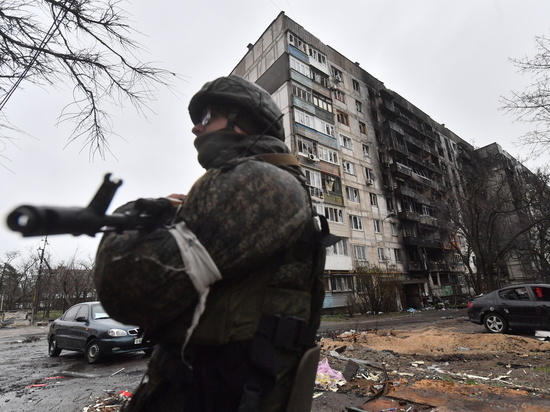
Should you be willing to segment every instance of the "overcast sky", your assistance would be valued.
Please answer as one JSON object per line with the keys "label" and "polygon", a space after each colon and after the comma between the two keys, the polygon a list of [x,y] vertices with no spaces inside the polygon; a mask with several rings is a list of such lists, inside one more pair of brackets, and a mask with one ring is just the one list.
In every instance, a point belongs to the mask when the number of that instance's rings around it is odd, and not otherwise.
{"label": "overcast sky", "polygon": [[[135,37],[149,52],[140,57],[181,75],[182,80],[175,83],[173,91],[161,90],[147,117],[137,115],[131,106],[113,109],[113,126],[118,135],[111,140],[110,148],[116,157],[90,159],[81,141],[66,146],[72,124],[55,125],[57,117],[70,98],[71,90],[62,87],[46,89],[23,83],[3,110],[11,122],[28,133],[6,147],[0,154],[0,216],[4,222],[9,211],[20,204],[86,206],[108,172],[124,181],[110,208],[140,197],[159,197],[175,192],[186,193],[203,171],[197,163],[187,106],[190,98],[205,82],[229,73],[245,54],[249,43],[254,43],[281,11],[314,35],[353,61],[440,123],[444,124],[463,139],[479,147],[496,141],[513,156],[523,158],[527,153],[515,145],[517,138],[528,131],[528,125],[516,123],[499,109],[499,97],[524,88],[531,80],[521,76],[507,59],[535,55],[535,36],[550,35],[550,0],[358,0],[354,1],[296,0],[179,1],[161,0],[149,2],[135,0],[121,3],[132,16],[133,27],[144,35]],[[49,236],[47,250],[55,261],[94,257],[98,238],[63,236]],[[42,246],[42,237],[23,238],[0,223],[0,263],[8,251],[19,250],[25,254]],[[525,163],[531,168],[546,163],[545,159]]]}

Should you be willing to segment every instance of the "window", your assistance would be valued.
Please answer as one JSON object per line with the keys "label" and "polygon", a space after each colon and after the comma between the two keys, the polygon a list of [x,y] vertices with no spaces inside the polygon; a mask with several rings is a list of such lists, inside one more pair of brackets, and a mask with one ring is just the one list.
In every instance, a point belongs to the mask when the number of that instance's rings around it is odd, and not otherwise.
{"label": "window", "polygon": [[368,144],[362,143],[362,153],[364,158],[370,158],[370,148]]}
{"label": "window", "polygon": [[353,150],[353,142],[351,138],[342,134],[340,134],[340,142],[343,147],[350,150]]}
{"label": "window", "polygon": [[366,249],[365,246],[359,245],[355,245],[353,246],[354,250],[354,255],[356,260],[359,261],[367,261]]}
{"label": "window", "polygon": [[315,82],[327,87],[329,83],[328,80],[328,75],[318,70],[314,67],[312,67],[311,70],[312,78]]}
{"label": "window", "polygon": [[394,254],[396,263],[397,262],[402,262],[402,253],[401,249],[394,249]]}
{"label": "window", "polygon": [[315,130],[318,132],[334,137],[334,126],[303,111],[295,108],[294,111],[294,116],[295,122]]}
{"label": "window", "polygon": [[321,125],[322,124],[324,129],[323,133],[324,133],[332,137],[336,136],[335,135],[334,126],[328,123],[321,121]]}
{"label": "window", "polygon": [[328,111],[332,113],[333,109],[332,108],[332,102],[330,99],[315,93],[313,93],[313,104],[318,107],[324,110]]}
{"label": "window", "polygon": [[386,204],[388,213],[395,213],[394,210],[395,210],[394,205],[392,198],[388,197],[386,199]]}
{"label": "window", "polygon": [[[365,176],[367,183],[368,184],[372,184],[373,181],[374,181],[374,172],[372,169],[368,168],[365,167]],[[368,182],[371,181],[372,181],[372,182]]]}
{"label": "window", "polygon": [[434,212],[433,208],[423,205],[422,208],[422,215],[433,217],[434,217]]}
{"label": "window", "polygon": [[349,116],[346,114],[342,112],[337,110],[337,118],[338,122],[347,126],[349,126]]}
{"label": "window", "polygon": [[303,88],[296,85],[292,85],[293,94],[296,96],[312,104],[313,100],[313,99],[311,91],[309,91]]}
{"label": "window", "polygon": [[343,81],[343,75],[342,71],[333,66],[331,66],[331,75],[334,77],[339,81]]}
{"label": "window", "polygon": [[342,195],[341,182],[339,177],[336,177],[332,175],[327,174],[323,174],[323,186],[326,192],[330,194],[340,196]]}
{"label": "window", "polygon": [[343,160],[342,163],[343,168],[344,172],[349,174],[356,175],[355,164],[346,160]]}
{"label": "window", "polygon": [[343,214],[342,209],[337,208],[335,207],[331,207],[325,206],[324,209],[324,215],[328,221],[333,222],[340,223],[344,223],[343,220]]}
{"label": "window", "polygon": [[310,66],[301,61],[291,56],[290,57],[290,67],[296,71],[309,78],[311,77]]}
{"label": "window", "polygon": [[338,153],[334,150],[321,146],[317,146],[318,157],[321,159],[327,162],[334,164],[339,164],[338,159]]}
{"label": "window", "polygon": [[360,121],[359,122],[359,129],[360,133],[365,134],[367,134],[366,124]]}
{"label": "window", "polygon": [[519,287],[517,288],[507,289],[503,291],[500,291],[499,294],[500,298],[506,300],[530,300],[528,292],[526,288],[524,287]]}
{"label": "window", "polygon": [[357,92],[360,92],[360,86],[358,81],[354,79],[352,79],[352,82],[353,90]]}
{"label": "window", "polygon": [[345,94],[339,90],[335,90],[334,92],[335,96],[336,99],[344,103],[345,103]]}
{"label": "window", "polygon": [[331,278],[331,283],[332,291],[335,292],[342,292],[349,291],[353,290],[353,280],[352,276],[337,276],[333,275]]}
{"label": "window", "polygon": [[394,222],[390,222],[391,234],[393,236],[398,236],[397,224]]}
{"label": "window", "polygon": [[308,53],[311,57],[322,65],[326,66],[326,56],[322,53],[315,49],[310,46],[308,46]]}
{"label": "window", "polygon": [[316,155],[317,150],[316,149],[316,142],[313,141],[302,137],[298,135],[297,140],[299,154],[300,153],[307,155]]}
{"label": "window", "polygon": [[348,239],[344,238],[335,244],[327,248],[327,256],[333,256],[337,255],[342,256],[349,256]]}
{"label": "window", "polygon": [[370,202],[372,206],[377,207],[378,207],[378,204],[377,195],[373,193],[371,193],[369,194],[370,198]]}
{"label": "window", "polygon": [[538,301],[550,302],[550,288],[542,286],[533,286],[531,288],[535,296],[535,299]]}
{"label": "window", "polygon": [[296,122],[304,125],[311,128],[314,128],[314,117],[300,110],[295,109],[294,111],[295,115],[295,120]]}
{"label": "window", "polygon": [[374,221],[373,219],[373,225],[375,234],[376,233],[381,233],[381,224],[380,220],[375,219]]}
{"label": "window", "polygon": [[363,109],[362,102],[358,101],[357,99],[355,102],[357,112],[362,113],[363,111]]}
{"label": "window", "polygon": [[346,187],[346,193],[347,199],[353,202],[358,202],[360,201],[359,196],[359,190],[355,188],[350,187]]}
{"label": "window", "polygon": [[289,32],[288,35],[288,39],[289,43],[301,51],[305,53],[307,52],[307,45],[301,40],[293,34]]}
{"label": "window", "polygon": [[349,217],[350,227],[351,229],[356,230],[363,230],[362,221],[361,216],[351,215]]}
{"label": "window", "polygon": [[378,253],[378,257],[379,261],[386,261],[387,259],[384,252],[384,248],[379,248],[377,249]]}
{"label": "window", "polygon": [[76,318],[76,316],[81,306],[76,306],[67,311],[66,313],[63,319],[63,320],[68,321],[74,321]]}
{"label": "window", "polygon": [[321,175],[319,172],[313,171],[306,169],[305,171],[306,179],[306,183],[309,189],[310,195],[314,197],[318,197],[318,198],[322,197],[322,192]]}
{"label": "window", "polygon": [[319,215],[324,215],[324,207],[322,203],[320,203],[313,201],[312,204],[312,206],[315,212]]}

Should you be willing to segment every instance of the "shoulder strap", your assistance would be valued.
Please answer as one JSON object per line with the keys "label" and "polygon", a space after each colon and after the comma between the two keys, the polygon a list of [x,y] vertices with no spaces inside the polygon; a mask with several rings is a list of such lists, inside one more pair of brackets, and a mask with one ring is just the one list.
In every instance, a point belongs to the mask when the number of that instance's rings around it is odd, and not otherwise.
{"label": "shoulder strap", "polygon": [[280,153],[271,153],[267,154],[263,154],[254,156],[263,160],[266,162],[271,164],[275,166],[292,165],[296,166],[300,166],[300,164],[296,157],[290,154]]}

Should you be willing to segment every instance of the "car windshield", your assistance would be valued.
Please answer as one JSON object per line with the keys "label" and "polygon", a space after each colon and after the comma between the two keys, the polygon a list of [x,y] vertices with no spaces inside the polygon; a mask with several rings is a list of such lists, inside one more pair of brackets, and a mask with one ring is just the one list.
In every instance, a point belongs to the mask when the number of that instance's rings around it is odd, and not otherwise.
{"label": "car windshield", "polygon": [[110,318],[110,317],[103,308],[100,304],[97,304],[92,306],[92,319],[95,320],[102,319],[106,319]]}

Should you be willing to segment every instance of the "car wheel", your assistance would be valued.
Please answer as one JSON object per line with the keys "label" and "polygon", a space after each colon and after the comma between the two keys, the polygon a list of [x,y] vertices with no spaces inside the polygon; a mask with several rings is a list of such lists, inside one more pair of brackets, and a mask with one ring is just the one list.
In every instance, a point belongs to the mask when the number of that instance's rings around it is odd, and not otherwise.
{"label": "car wheel", "polygon": [[486,316],[484,320],[484,325],[487,331],[494,333],[506,333],[508,330],[508,322],[500,315],[495,313],[491,313]]}
{"label": "car wheel", "polygon": [[90,341],[86,347],[85,356],[89,364],[96,363],[100,358],[100,348],[98,339],[94,339]]}
{"label": "car wheel", "polygon": [[56,338],[52,336],[49,341],[48,346],[48,353],[50,357],[57,357],[61,353],[61,349],[58,348]]}

